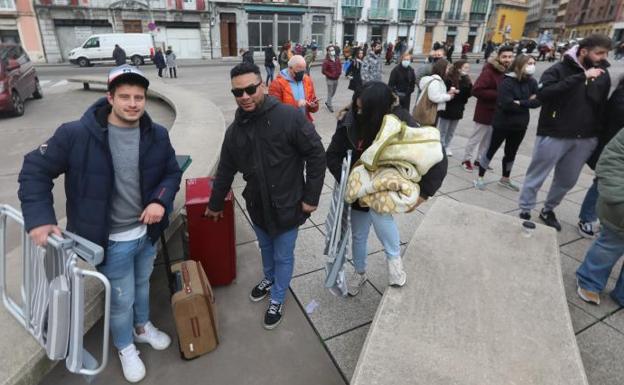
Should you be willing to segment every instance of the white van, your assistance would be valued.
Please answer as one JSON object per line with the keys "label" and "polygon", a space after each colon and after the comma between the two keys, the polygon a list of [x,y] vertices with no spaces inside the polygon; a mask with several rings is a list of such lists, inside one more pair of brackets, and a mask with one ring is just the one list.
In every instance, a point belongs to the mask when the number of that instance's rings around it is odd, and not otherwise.
{"label": "white van", "polygon": [[110,62],[114,63],[113,56],[113,51],[117,43],[126,53],[127,57],[133,65],[138,66],[151,59],[154,53],[154,46],[151,34],[127,33],[114,33],[112,34],[99,34],[90,36],[81,46],[70,51],[68,57],[70,62],[85,67],[97,62]]}

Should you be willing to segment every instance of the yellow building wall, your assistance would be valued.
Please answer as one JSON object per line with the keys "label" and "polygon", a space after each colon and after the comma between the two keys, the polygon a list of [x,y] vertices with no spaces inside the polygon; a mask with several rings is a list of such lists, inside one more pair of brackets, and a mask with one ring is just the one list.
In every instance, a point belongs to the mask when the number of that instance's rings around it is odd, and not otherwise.
{"label": "yellow building wall", "polygon": [[504,5],[499,5],[490,19],[488,27],[488,38],[497,44],[507,41],[520,41],[522,38],[527,16],[527,10],[514,7],[508,7]]}

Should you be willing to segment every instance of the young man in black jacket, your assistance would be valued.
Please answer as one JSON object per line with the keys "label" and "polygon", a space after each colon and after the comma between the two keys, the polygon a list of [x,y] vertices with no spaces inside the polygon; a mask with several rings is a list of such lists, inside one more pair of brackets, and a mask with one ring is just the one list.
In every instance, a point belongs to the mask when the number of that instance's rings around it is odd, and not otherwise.
{"label": "young man in black jacket", "polygon": [[274,329],[281,322],[284,300],[291,280],[294,264],[294,250],[299,228],[316,209],[323,186],[326,165],[324,148],[314,127],[299,110],[292,106],[282,103],[272,96],[266,95],[259,68],[255,64],[241,63],[231,70],[232,92],[239,107],[234,121],[227,130],[222,148],[212,195],[205,214],[217,220],[222,216],[224,200],[231,186],[235,174],[240,171],[247,183],[243,195],[261,249],[264,277],[251,291],[250,299],[255,302],[262,300],[271,291],[271,298],[264,320],[264,328]]}
{"label": "young man in black jacket", "polygon": [[563,61],[552,66],[541,76],[538,97],[542,104],[532,160],[527,172],[519,200],[520,217],[526,220],[530,219],[530,212],[535,206],[538,191],[554,167],[553,181],[543,208],[539,216],[545,224],[561,231],[561,226],[553,211],[577,181],[583,166],[596,148],[598,141],[597,137],[603,129],[604,112],[611,83],[607,69],[609,65],[606,59],[611,46],[611,41],[607,36],[595,34],[586,38],[577,46],[572,48],[566,53]]}

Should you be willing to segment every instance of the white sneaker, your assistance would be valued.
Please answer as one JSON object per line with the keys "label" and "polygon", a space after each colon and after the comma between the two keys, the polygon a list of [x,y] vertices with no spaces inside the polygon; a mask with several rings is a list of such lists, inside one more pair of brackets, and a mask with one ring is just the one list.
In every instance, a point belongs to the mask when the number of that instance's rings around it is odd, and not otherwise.
{"label": "white sneaker", "polygon": [[354,271],[350,273],[347,283],[348,289],[348,293],[350,296],[354,296],[358,295],[362,287],[367,280],[367,276],[366,273],[358,273]]}
{"label": "white sneaker", "polygon": [[154,349],[159,350],[164,350],[169,346],[171,342],[171,338],[165,333],[157,329],[152,323],[148,321],[144,326],[144,333],[140,334],[140,335],[136,333],[136,330],[133,330],[134,338],[135,342],[140,343],[149,343]]}
{"label": "white sneaker", "polygon": [[390,286],[402,286],[406,284],[407,276],[403,268],[402,260],[401,256],[397,258],[389,259],[388,261],[389,283]]}
{"label": "white sneaker", "polygon": [[127,381],[131,383],[135,383],[141,381],[145,377],[146,373],[146,369],[142,361],[139,357],[140,352],[136,348],[134,344],[132,344],[118,352],[121,363],[124,376]]}
{"label": "white sneaker", "polygon": [[447,157],[453,157],[453,154],[451,150],[449,149],[446,150]]}

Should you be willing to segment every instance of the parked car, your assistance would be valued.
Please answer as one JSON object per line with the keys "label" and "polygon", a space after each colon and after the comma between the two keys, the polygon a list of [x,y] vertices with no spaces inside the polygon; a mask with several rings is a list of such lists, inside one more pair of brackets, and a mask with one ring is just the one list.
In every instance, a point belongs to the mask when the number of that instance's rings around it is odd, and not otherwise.
{"label": "parked car", "polygon": [[36,71],[32,62],[21,46],[12,44],[0,44],[0,111],[9,113],[15,116],[20,116],[24,114],[24,102],[27,98],[32,97],[36,99],[41,99],[43,94]]}
{"label": "parked car", "polygon": [[73,49],[69,52],[68,56],[70,63],[85,67],[97,62],[104,63],[114,63],[113,51],[117,43],[126,53],[127,57],[133,65],[138,66],[144,64],[154,55],[154,46],[151,34],[127,33],[114,33],[112,34],[99,34],[90,36],[81,46]]}

